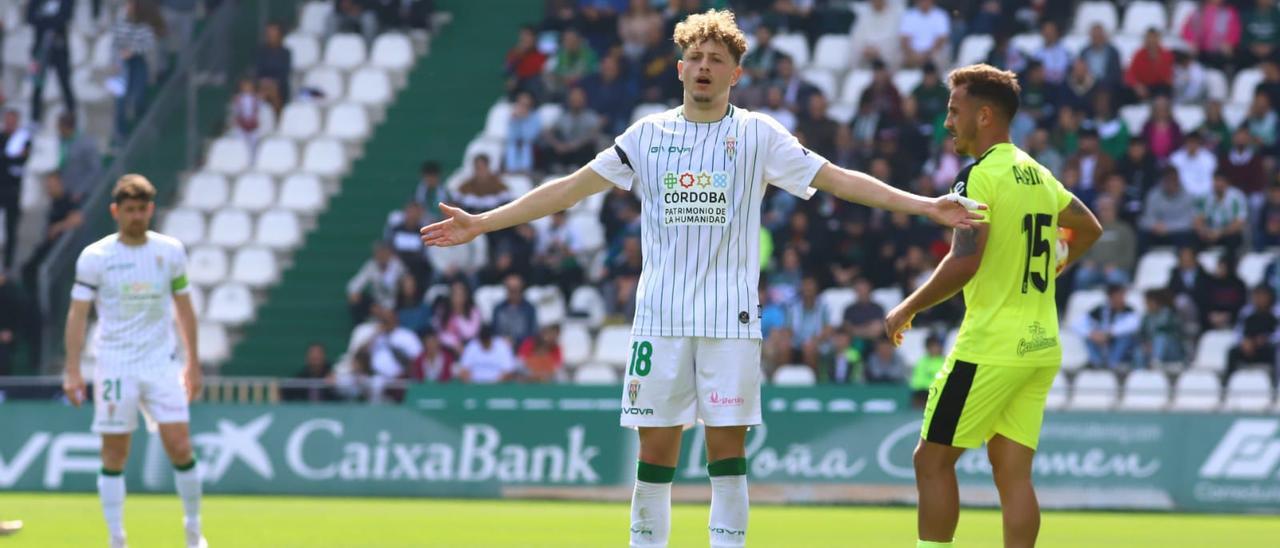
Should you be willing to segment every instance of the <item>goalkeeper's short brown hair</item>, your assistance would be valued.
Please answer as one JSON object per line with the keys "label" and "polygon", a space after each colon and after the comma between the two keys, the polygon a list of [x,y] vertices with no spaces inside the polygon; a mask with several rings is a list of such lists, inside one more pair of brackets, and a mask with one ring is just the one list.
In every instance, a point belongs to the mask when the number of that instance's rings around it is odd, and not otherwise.
{"label": "goalkeeper's short brown hair", "polygon": [[118,179],[112,193],[114,203],[119,204],[127,200],[140,200],[146,202],[153,202],[156,195],[156,189],[144,176],[137,174],[126,174]]}
{"label": "goalkeeper's short brown hair", "polygon": [[974,64],[955,69],[949,74],[948,83],[952,90],[964,85],[969,96],[989,103],[1006,115],[1007,119],[1012,119],[1019,107],[1021,87],[1014,72],[999,69],[987,64]]}
{"label": "goalkeeper's short brown hair", "polygon": [[681,49],[685,50],[709,40],[724,44],[734,58],[736,63],[740,63],[747,46],[746,37],[736,24],[735,15],[730,10],[718,10],[712,9],[702,13],[689,15],[686,19],[675,26],[673,40]]}

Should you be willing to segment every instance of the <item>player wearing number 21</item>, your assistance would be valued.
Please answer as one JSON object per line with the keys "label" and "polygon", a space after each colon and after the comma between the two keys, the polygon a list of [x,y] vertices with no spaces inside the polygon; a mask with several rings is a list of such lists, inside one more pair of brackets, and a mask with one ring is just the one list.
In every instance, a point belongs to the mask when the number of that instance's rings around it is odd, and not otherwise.
{"label": "player wearing number 21", "polygon": [[929,390],[921,436],[914,460],[919,498],[918,547],[951,546],[958,519],[959,497],[954,465],[964,451],[986,443],[1003,514],[1005,548],[1033,547],[1041,520],[1031,480],[1032,459],[1037,446],[1046,398],[1062,360],[1055,295],[1058,227],[1070,228],[1075,236],[1063,266],[1071,264],[1096,241],[1103,231],[1093,214],[1041,165],[1009,142],[1009,124],[1018,107],[1020,88],[1015,75],[984,64],[958,68],[949,75],[951,94],[945,127],[954,138],[956,151],[978,159],[957,175],[953,191],[989,205],[986,222],[955,230],[951,250],[926,283],[886,315],[886,331],[897,344],[915,314],[963,291],[966,309],[955,346]]}
{"label": "player wearing number 21", "polygon": [[843,199],[881,208],[926,216],[948,226],[967,226],[982,215],[965,209],[980,205],[954,194],[932,199],[901,192],[865,174],[837,167],[805,148],[774,119],[730,105],[729,92],[743,72],[739,64],[747,43],[731,12],[713,10],[689,16],[675,27],[674,42],[683,50],[676,75],[684,89],[683,106],[638,120],[586,166],[571,175],[544,184],[516,200],[495,210],[474,214],[441,205],[448,218],[421,230],[425,245],[460,245],[483,233],[522,224],[570,207],[588,196],[616,186],[637,193],[642,205],[642,240],[644,263],[637,289],[630,355],[620,400],[622,426],[639,429],[639,458],[630,525],[630,546],[666,546],[668,542],[671,484],[679,457],[682,430],[700,420],[706,427],[708,469],[712,490],[708,537],[712,547],[742,546],[746,543],[748,507],[744,442],[748,427],[761,424],[760,380],[761,339],[758,297],[760,206],[768,184],[805,199],[822,189]]}

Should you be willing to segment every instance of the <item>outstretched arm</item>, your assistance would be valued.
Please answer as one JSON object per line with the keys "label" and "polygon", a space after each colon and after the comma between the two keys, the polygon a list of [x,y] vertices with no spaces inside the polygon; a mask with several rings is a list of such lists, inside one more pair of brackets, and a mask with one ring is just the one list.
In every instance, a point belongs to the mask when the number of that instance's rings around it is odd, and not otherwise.
{"label": "outstretched arm", "polygon": [[585,166],[573,174],[541,185],[514,201],[489,211],[477,214],[470,214],[446,204],[441,204],[441,210],[448,218],[421,229],[421,239],[425,245],[446,247],[467,243],[479,235],[523,224],[569,208],[586,197],[612,188],[613,184],[590,168]]}
{"label": "outstretched arm", "polygon": [[984,215],[971,210],[987,209],[986,205],[955,194],[934,198],[928,198],[897,189],[865,173],[841,168],[828,163],[819,169],[812,183],[812,187],[831,193],[844,200],[895,212],[926,216],[940,224],[951,227],[971,227],[976,225],[975,221],[983,219]]}

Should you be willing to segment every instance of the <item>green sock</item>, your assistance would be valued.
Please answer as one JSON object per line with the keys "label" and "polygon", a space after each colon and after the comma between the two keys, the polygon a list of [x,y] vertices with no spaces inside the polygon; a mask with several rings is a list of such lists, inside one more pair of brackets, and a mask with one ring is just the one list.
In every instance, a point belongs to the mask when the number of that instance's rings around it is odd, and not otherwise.
{"label": "green sock", "polygon": [[946,542],[927,541],[923,540],[918,540],[916,548],[939,548],[952,547],[954,540]]}

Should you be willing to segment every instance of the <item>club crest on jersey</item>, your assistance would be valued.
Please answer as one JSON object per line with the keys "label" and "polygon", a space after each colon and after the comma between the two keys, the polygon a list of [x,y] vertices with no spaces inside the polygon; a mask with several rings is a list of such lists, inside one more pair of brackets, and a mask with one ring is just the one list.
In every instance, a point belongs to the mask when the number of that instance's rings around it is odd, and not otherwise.
{"label": "club crest on jersey", "polygon": [[629,384],[627,390],[627,394],[631,405],[635,406],[641,384],[639,380],[632,380]]}
{"label": "club crest on jersey", "polygon": [[724,145],[724,151],[727,158],[732,161],[736,158],[736,138],[732,134],[726,137]]}

